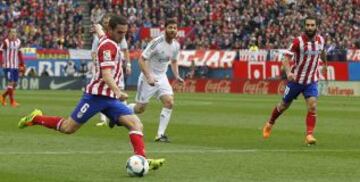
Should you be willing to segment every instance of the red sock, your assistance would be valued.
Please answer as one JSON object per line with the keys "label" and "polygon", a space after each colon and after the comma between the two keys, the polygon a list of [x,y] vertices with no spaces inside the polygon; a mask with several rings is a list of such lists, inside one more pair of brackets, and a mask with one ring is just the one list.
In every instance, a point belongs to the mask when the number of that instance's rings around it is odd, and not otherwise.
{"label": "red sock", "polygon": [[140,155],[146,157],[145,154],[145,149],[144,145],[143,136],[142,132],[136,131],[130,131],[129,134],[130,140],[133,147],[134,152],[136,155]]}
{"label": "red sock", "polygon": [[308,112],[307,114],[306,121],[307,131],[307,135],[312,134],[313,134],[313,131],[315,127],[316,121],[316,113],[312,112]]}
{"label": "red sock", "polygon": [[14,101],[14,89],[11,87],[7,88],[9,89],[8,94],[9,92],[10,103],[13,103]]}
{"label": "red sock", "polygon": [[269,121],[270,124],[275,124],[276,119],[283,113],[279,112],[277,106],[273,109],[270,120]]}
{"label": "red sock", "polygon": [[55,116],[35,116],[32,122],[35,125],[42,125],[48,128],[53,128],[51,129],[59,130],[63,121],[64,121],[64,118]]}
{"label": "red sock", "polygon": [[4,92],[2,96],[5,98],[6,98],[6,97],[9,93],[9,89],[13,87],[11,87],[7,86],[7,90],[6,88],[5,94]]}

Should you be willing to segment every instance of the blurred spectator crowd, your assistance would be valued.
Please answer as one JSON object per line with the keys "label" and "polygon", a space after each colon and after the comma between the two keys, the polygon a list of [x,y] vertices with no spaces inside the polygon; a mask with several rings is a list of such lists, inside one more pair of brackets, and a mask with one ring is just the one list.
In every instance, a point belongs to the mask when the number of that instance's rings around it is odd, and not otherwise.
{"label": "blurred spectator crowd", "polygon": [[94,0],[88,0],[91,8],[91,20],[94,22],[99,22],[102,14],[109,13],[120,14],[128,17],[130,22],[130,31],[128,37],[129,44],[134,49],[140,48],[145,45],[142,41],[149,41],[147,40],[139,40],[138,27],[163,27],[165,18],[168,17],[178,17],[179,27],[193,27],[193,32],[194,36],[190,36],[182,43],[183,49],[247,49],[254,43],[261,49],[284,48],[288,47],[294,36],[298,36],[302,30],[302,21],[307,14],[316,14],[321,21],[319,32],[327,38],[327,45],[334,44],[339,47],[354,48],[360,48],[359,41],[360,5],[360,1],[356,0],[270,0],[160,0],[112,0],[108,1]]}
{"label": "blurred spectator crowd", "polygon": [[[1,32],[5,32],[10,27],[16,27],[24,46],[51,48],[84,48],[84,26],[83,17],[86,13],[90,18],[90,23],[99,23],[106,13],[125,15],[129,20],[129,30],[127,38],[130,49],[142,49],[150,39],[140,39],[139,33],[140,27],[164,27],[166,17],[177,17],[180,27],[192,27],[191,33],[181,43],[183,49],[245,49],[256,46],[261,49],[287,48],[294,37],[299,35],[302,30],[302,21],[306,15],[315,13],[321,21],[319,31],[326,39],[328,45],[333,45],[339,48],[360,48],[359,32],[360,16],[360,0],[243,0],[85,0],[90,8],[86,8],[79,5],[79,0],[9,0],[0,2],[0,25]],[[2,38],[7,34],[2,33]]]}
{"label": "blurred spectator crowd", "polygon": [[22,47],[49,48],[54,48],[58,49],[67,48],[82,48],[84,45],[84,40],[83,9],[76,1],[66,0],[2,0],[0,3],[0,19],[1,41],[7,36],[8,29],[12,28],[16,28],[18,32],[18,36],[22,42]]}

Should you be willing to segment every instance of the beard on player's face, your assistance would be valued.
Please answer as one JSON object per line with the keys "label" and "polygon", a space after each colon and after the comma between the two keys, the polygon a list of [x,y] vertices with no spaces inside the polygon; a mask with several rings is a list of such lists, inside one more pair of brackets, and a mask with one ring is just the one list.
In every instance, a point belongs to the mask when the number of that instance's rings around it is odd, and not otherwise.
{"label": "beard on player's face", "polygon": [[172,39],[176,38],[177,34],[177,25],[175,24],[171,24],[167,26],[165,30],[166,37]]}
{"label": "beard on player's face", "polygon": [[166,31],[166,37],[173,39],[175,38],[177,33],[175,32],[177,31]]}
{"label": "beard on player's face", "polygon": [[312,37],[316,34],[317,30],[316,29],[314,30],[307,29],[306,31],[305,29],[305,32],[308,37]]}

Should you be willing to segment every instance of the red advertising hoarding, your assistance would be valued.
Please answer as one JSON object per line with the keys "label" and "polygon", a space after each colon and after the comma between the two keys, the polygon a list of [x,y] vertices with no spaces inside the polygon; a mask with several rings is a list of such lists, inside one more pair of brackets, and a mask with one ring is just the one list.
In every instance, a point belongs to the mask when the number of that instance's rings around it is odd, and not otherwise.
{"label": "red advertising hoarding", "polygon": [[171,81],[171,84],[175,92],[193,92],[216,93],[232,93],[253,94],[282,94],[284,90],[285,84],[286,82],[279,80],[266,81],[254,80],[219,80],[197,79],[189,79],[182,85],[174,81]]}
{"label": "red advertising hoarding", "polygon": [[[140,38],[143,39],[149,38],[151,39],[156,37],[160,35],[164,30],[165,29],[157,28],[150,28],[142,27],[140,30]],[[178,30],[178,35],[177,33],[178,38],[182,39],[183,38],[187,37],[191,35],[192,28],[190,27],[179,27]]]}
{"label": "red advertising hoarding", "polygon": [[[274,62],[270,61],[264,62],[250,62],[238,61],[234,61],[233,68],[233,79],[243,79],[258,80],[279,79],[281,76],[282,70],[281,72],[282,62]],[[326,80],[349,81],[348,74],[348,63],[340,62],[329,62],[327,72],[327,78],[320,73],[320,80]],[[322,66],[318,69],[321,70]]]}

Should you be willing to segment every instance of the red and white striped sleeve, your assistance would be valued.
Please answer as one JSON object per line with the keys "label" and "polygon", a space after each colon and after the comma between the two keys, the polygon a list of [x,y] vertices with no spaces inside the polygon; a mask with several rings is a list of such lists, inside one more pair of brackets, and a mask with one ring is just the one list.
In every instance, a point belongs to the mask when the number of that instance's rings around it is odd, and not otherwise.
{"label": "red and white striped sleeve", "polygon": [[117,52],[117,47],[113,43],[107,42],[99,46],[97,56],[98,54],[98,58],[100,69],[112,69],[115,67],[116,63],[115,59]]}

